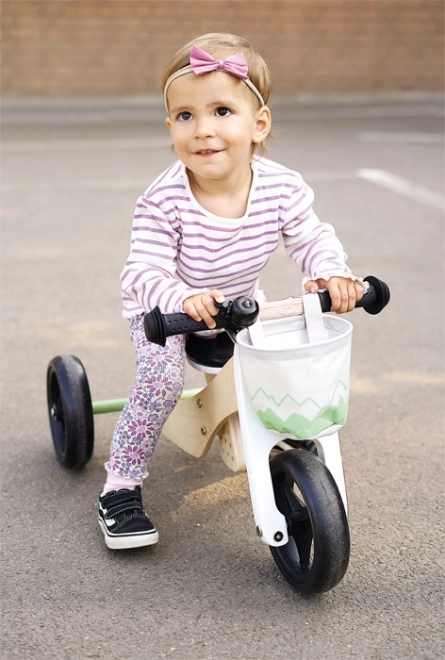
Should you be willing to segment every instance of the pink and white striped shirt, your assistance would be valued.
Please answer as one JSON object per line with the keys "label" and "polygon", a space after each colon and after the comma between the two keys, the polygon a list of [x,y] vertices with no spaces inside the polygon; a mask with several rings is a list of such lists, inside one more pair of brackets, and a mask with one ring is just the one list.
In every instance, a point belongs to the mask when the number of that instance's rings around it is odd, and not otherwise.
{"label": "pink and white striped shirt", "polygon": [[345,262],[346,256],[332,226],[320,221],[312,208],[314,196],[312,190],[303,180],[300,174],[269,160],[257,159],[252,162],[253,178],[245,216],[235,219],[217,216],[202,208],[192,194],[185,166],[179,160],[161,174],[138,200],[133,221],[131,240],[131,251],[121,276],[123,307],[123,315],[128,318],[152,310],[157,304],[163,313],[182,311],[182,303],[185,298],[205,290],[220,289],[228,299],[241,295],[256,296],[260,272],[279,243],[279,235],[282,235],[286,251],[305,275],[311,278],[338,276],[354,277]]}

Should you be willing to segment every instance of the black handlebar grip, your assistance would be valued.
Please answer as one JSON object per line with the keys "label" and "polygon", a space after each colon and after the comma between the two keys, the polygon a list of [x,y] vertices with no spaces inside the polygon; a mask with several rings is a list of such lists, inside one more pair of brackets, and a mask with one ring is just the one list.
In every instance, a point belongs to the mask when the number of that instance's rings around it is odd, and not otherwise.
{"label": "black handlebar grip", "polygon": [[[165,347],[166,337],[181,334],[188,334],[203,331],[210,330],[204,321],[197,322],[185,313],[178,313],[162,314],[158,306],[144,315],[144,329],[147,340]],[[253,298],[246,296],[241,296],[232,301],[228,301],[221,304],[215,303],[220,310],[213,318],[215,322],[215,330],[225,328],[233,330],[238,330],[253,324],[257,319],[259,312],[259,305]]]}
{"label": "black handlebar grip", "polygon": [[[366,312],[373,315],[380,313],[385,306],[389,303],[390,297],[390,293],[389,288],[386,283],[373,276],[369,276],[363,279],[369,285],[368,289],[364,294],[360,301],[356,303],[356,307],[363,307]],[[319,294],[321,306],[323,312],[329,312],[331,308],[331,300],[328,292],[325,291]]]}
{"label": "black handlebar grip", "polygon": [[[180,334],[188,334],[208,330],[210,330],[204,321],[196,321],[185,313],[178,313],[162,314],[158,306],[150,312],[145,314],[144,319],[144,329],[147,340],[158,345],[165,346],[167,337]],[[229,323],[228,316],[219,314],[213,317],[216,324],[215,330],[227,327]]]}
{"label": "black handlebar grip", "polygon": [[[367,313],[374,315],[379,313],[386,307],[390,300],[390,291],[388,285],[384,282],[373,276],[369,276],[363,279],[369,284],[369,290],[364,295],[357,305],[363,307]],[[368,298],[368,295],[372,289],[373,295]]]}

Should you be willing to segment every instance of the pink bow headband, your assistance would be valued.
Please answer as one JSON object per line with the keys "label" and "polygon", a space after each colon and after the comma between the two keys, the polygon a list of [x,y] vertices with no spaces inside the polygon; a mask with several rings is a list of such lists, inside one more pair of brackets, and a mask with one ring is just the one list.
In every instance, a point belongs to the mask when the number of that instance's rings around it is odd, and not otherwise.
{"label": "pink bow headband", "polygon": [[216,60],[208,53],[195,45],[191,51],[189,65],[177,71],[170,76],[166,82],[164,89],[164,104],[168,113],[167,96],[167,92],[170,85],[176,78],[192,72],[198,76],[213,71],[223,71],[243,80],[259,100],[261,107],[265,105],[263,98],[259,91],[248,77],[248,66],[245,57],[241,52],[230,56],[223,60]]}

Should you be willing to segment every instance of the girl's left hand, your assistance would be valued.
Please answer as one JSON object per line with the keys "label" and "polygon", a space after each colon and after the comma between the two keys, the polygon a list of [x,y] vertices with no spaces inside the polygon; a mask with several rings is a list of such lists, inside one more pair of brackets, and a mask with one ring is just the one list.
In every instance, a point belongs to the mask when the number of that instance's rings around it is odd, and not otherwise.
{"label": "girl's left hand", "polygon": [[304,288],[311,293],[315,293],[322,289],[326,289],[330,295],[331,301],[331,312],[344,313],[353,310],[356,304],[362,297],[364,292],[362,282],[343,277],[332,277],[328,280],[320,279],[307,281]]}

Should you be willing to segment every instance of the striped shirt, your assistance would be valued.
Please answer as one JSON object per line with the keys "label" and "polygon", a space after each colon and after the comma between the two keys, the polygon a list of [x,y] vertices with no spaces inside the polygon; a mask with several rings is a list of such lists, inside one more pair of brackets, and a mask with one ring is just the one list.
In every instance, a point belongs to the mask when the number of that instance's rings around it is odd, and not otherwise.
{"label": "striped shirt", "polygon": [[335,276],[350,276],[351,272],[345,263],[346,257],[331,225],[320,222],[313,209],[313,191],[303,180],[300,174],[269,160],[259,159],[252,162],[253,178],[246,211],[242,218],[234,219],[217,216],[202,208],[192,194],[185,166],[179,160],[161,174],[137,201],[132,228],[130,253],[121,276],[123,307],[123,315],[128,318],[151,310],[158,305],[163,313],[182,311],[182,303],[185,298],[198,293],[215,289],[220,289],[228,300],[240,295],[256,296],[259,276],[273,251],[278,247],[280,233],[287,253],[297,264],[304,275],[314,279]]}

